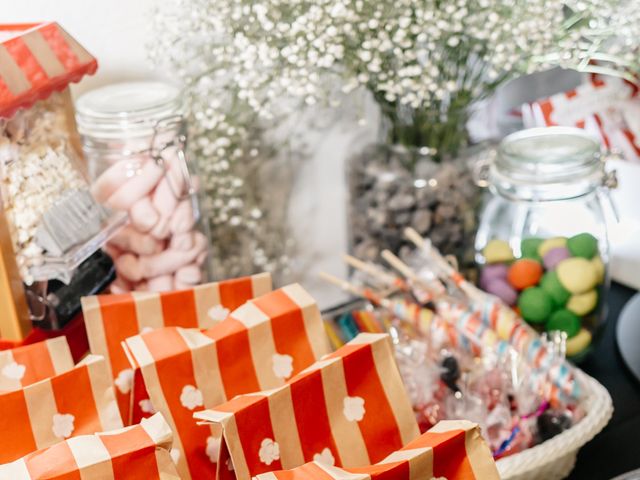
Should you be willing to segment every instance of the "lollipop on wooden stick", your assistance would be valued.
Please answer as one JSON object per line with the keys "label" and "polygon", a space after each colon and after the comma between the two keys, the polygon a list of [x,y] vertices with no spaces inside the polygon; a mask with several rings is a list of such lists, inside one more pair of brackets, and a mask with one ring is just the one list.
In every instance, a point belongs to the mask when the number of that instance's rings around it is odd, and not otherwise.
{"label": "lollipop on wooden stick", "polygon": [[482,291],[469,282],[446,261],[443,256],[413,229],[407,228],[404,235],[417,246],[433,265],[468,297],[469,301],[467,306],[443,300],[436,303],[436,310],[439,314],[452,320],[457,319],[456,323],[473,321],[480,328],[493,330],[499,339],[508,342],[536,368],[548,371],[551,380],[563,393],[571,398],[577,398],[580,393],[580,387],[572,366],[566,361],[557,362],[557,357],[547,345],[540,340],[537,333],[510,308],[499,299]]}
{"label": "lollipop on wooden stick", "polygon": [[374,264],[365,262],[357,258],[347,254],[342,257],[346,263],[353,268],[362,272],[381,282],[389,287],[394,287],[402,291],[406,292],[410,291],[410,286],[402,279],[390,273],[384,269]]}
{"label": "lollipop on wooden stick", "polygon": [[414,288],[414,292],[418,300],[422,303],[426,303],[445,293],[445,287],[436,279],[426,279],[421,276],[389,250],[384,250],[381,255],[386,262],[401,273],[404,277],[408,279],[410,283]]}
{"label": "lollipop on wooden stick", "polygon": [[434,314],[432,310],[425,308],[414,302],[401,298],[387,298],[369,289],[357,286],[351,283],[324,272],[320,272],[320,277],[324,280],[335,285],[344,290],[355,295],[370,301],[375,305],[382,307],[391,313],[397,318],[402,321],[410,323],[420,334],[428,335],[432,319]]}

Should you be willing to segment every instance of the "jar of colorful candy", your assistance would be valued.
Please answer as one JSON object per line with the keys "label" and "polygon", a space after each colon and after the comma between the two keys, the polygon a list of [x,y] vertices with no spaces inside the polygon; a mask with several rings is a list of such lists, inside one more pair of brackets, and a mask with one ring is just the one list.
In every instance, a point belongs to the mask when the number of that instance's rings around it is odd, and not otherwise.
{"label": "jar of colorful candy", "polygon": [[606,317],[605,301],[609,286],[609,249],[606,218],[613,209],[607,190],[616,185],[615,172],[607,173],[599,142],[580,129],[554,127],[524,130],[506,137],[501,143],[495,156],[479,170],[478,180],[486,185],[490,192],[482,213],[475,243],[477,261],[481,267],[480,287],[497,296],[517,310],[526,321],[540,331],[563,331],[566,335],[566,354],[574,360],[583,360]]}
{"label": "jar of colorful candy", "polygon": [[77,121],[92,183],[92,193],[109,208],[128,212],[129,224],[111,239],[106,246],[107,253],[113,257],[118,277],[112,286],[114,293],[136,290],[163,291],[188,288],[203,281],[204,268],[209,240],[198,224],[197,176],[193,172],[193,163],[187,161],[186,150],[187,138],[181,91],[174,86],[159,82],[131,82],[111,85],[86,93],[77,100]]}

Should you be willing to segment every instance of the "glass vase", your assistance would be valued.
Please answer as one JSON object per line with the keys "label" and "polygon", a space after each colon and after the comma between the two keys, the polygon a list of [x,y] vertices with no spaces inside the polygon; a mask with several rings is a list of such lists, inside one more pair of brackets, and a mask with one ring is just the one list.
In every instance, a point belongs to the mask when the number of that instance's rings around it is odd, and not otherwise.
{"label": "glass vase", "polygon": [[474,182],[470,165],[471,151],[465,150],[447,160],[437,161],[432,154],[433,150],[426,147],[409,147],[395,144],[378,143],[369,145],[349,159],[347,171],[349,194],[349,233],[351,252],[364,261],[378,261],[381,251],[388,249],[406,259],[412,248],[403,235],[405,227],[412,227],[422,235],[429,238],[440,251],[448,255],[454,255],[462,267],[471,266],[474,258],[473,241],[477,220],[477,209],[480,197],[479,189]]}

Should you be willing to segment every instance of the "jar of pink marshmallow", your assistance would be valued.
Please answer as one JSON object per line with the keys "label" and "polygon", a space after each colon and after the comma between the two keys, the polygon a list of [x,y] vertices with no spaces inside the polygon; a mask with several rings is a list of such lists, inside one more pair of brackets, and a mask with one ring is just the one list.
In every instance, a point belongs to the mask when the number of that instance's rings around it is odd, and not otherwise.
{"label": "jar of pink marshmallow", "polygon": [[113,294],[131,291],[163,291],[188,288],[205,280],[208,239],[199,222],[198,181],[194,165],[187,160],[186,151],[187,136],[181,91],[172,85],[160,82],[128,82],[109,85],[86,93],[79,98],[76,105],[76,117],[92,183],[92,192],[96,199],[108,208],[128,212],[129,223],[108,241],[105,249],[115,262],[118,277],[111,287]]}

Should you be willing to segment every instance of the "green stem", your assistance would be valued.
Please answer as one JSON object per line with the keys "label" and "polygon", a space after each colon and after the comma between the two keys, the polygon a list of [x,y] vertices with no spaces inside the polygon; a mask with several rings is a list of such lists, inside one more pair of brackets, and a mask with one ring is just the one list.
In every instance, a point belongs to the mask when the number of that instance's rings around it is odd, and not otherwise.
{"label": "green stem", "polygon": [[408,147],[428,147],[436,150],[434,160],[443,161],[456,155],[460,149],[467,143],[468,137],[466,126],[471,99],[469,93],[463,90],[457,92],[451,97],[446,111],[442,111],[443,107],[440,102],[434,102],[430,109],[416,109],[410,112],[409,119],[400,116],[397,104],[388,102],[379,95],[374,95],[389,126],[387,141],[393,144],[401,144]]}

